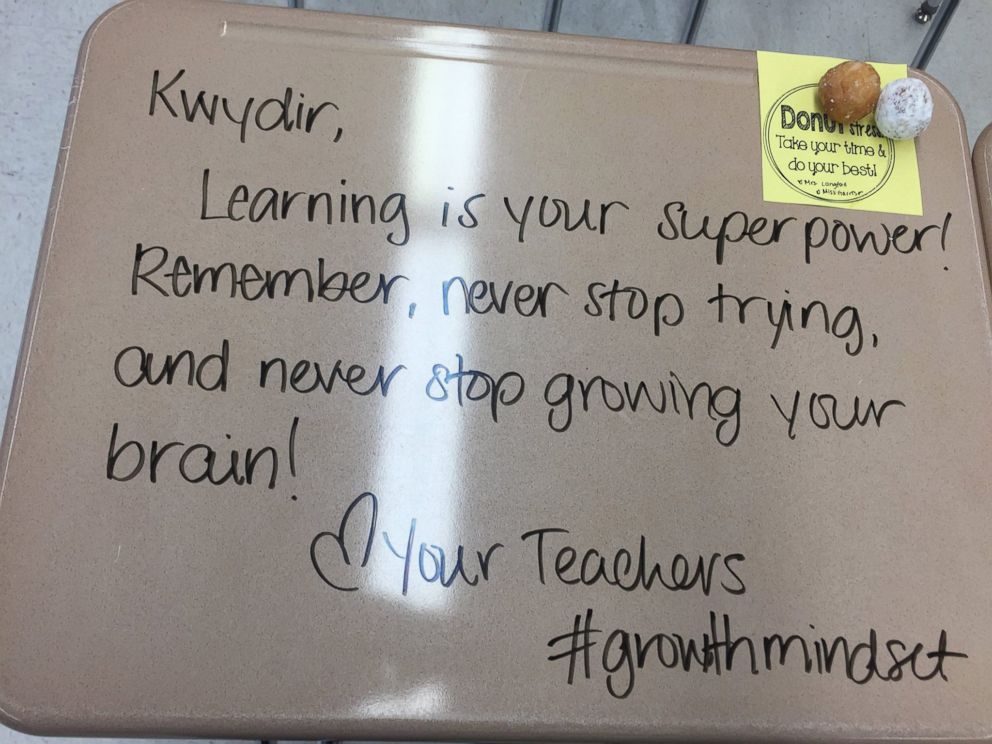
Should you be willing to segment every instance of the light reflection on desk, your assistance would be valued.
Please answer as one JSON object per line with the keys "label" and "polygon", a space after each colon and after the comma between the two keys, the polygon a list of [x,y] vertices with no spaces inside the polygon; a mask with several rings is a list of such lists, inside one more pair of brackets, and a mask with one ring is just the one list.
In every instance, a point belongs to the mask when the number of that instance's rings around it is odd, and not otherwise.
{"label": "light reflection on desk", "polygon": [[[459,443],[464,413],[449,400],[428,417],[422,415],[423,386],[434,363],[450,363],[471,344],[465,314],[439,315],[436,293],[445,279],[455,275],[472,276],[473,261],[471,233],[455,224],[464,198],[484,183],[487,152],[485,134],[490,105],[487,76],[490,72],[484,63],[419,58],[413,62],[408,102],[409,136],[404,145],[410,202],[429,218],[419,226],[419,238],[401,249],[398,273],[409,277],[421,303],[420,314],[394,313],[384,357],[404,363],[419,386],[419,396],[390,396],[385,401],[375,484],[385,512],[418,518],[426,529],[418,533],[414,551],[422,540],[450,549],[457,545],[458,494],[462,484]],[[387,553],[369,564],[372,571],[369,589],[373,594],[404,601],[408,610],[426,609],[446,613],[451,592],[438,583],[413,585],[404,599],[396,575],[397,558]],[[451,199],[449,227],[441,227],[442,202]],[[411,693],[418,701],[433,694],[429,686]],[[487,39],[487,33],[464,29],[463,35],[478,34],[480,43]],[[427,27],[422,32],[431,37],[438,31]],[[388,528],[384,519],[379,529]]]}
{"label": "light reflection on desk", "polygon": [[436,681],[429,681],[397,694],[369,695],[358,708],[358,716],[381,720],[412,718],[426,720],[443,710],[447,690],[444,685]]}

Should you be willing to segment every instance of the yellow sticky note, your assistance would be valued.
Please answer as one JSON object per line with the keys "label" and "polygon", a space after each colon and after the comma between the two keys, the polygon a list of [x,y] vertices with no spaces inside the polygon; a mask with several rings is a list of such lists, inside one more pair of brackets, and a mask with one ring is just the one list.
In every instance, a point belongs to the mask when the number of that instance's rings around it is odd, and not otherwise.
{"label": "yellow sticky note", "polygon": [[[875,127],[873,114],[853,124],[838,124],[826,117],[816,98],[818,81],[828,69],[845,60],[833,58],[758,51],[763,198],[770,202],[824,206],[911,215],[922,215],[922,201],[914,140],[895,141],[883,136]],[[882,86],[892,80],[908,76],[906,65],[872,63],[879,74]]]}

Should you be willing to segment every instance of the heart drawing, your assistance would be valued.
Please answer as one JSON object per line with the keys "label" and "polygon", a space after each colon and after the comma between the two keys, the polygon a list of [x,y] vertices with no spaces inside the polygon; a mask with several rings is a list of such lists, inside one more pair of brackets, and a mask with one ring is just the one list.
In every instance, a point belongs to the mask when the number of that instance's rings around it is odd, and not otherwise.
{"label": "heart drawing", "polygon": [[[348,537],[357,529],[357,525],[353,525],[349,533],[349,523],[354,513],[368,500],[370,508],[359,511],[357,517],[361,518],[363,511],[368,521],[367,532],[363,531],[365,542],[359,567],[365,567],[369,561],[377,522],[378,508],[377,496],[370,492],[364,492],[354,499],[344,513],[337,532],[326,531],[318,533],[311,542],[310,555],[313,566],[320,578],[329,586],[340,591],[356,591],[359,587],[339,585],[332,580],[325,569],[328,565],[333,566],[337,560],[348,566],[352,566],[352,555],[348,548],[361,548],[360,538]],[[324,560],[318,557],[318,545],[326,539],[337,545],[337,551],[331,550],[329,556],[323,550]]]}

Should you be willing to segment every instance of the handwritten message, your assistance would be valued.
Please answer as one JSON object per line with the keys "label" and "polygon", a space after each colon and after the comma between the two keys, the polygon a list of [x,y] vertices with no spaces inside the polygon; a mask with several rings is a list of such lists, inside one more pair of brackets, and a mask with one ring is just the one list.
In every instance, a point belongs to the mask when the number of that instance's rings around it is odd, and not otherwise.
{"label": "handwritten message", "polygon": [[[500,190],[485,183],[456,188],[439,180],[434,204],[416,203],[402,188],[364,189],[341,177],[325,190],[309,191],[216,163],[189,169],[182,218],[187,224],[257,223],[270,237],[295,225],[318,225],[351,231],[398,255],[417,245],[426,229],[486,235],[546,252],[580,236],[636,235],[646,254],[678,251],[682,261],[710,269],[712,280],[701,298],[672,275],[665,281],[593,273],[576,282],[576,271],[510,279],[451,269],[427,286],[373,257],[361,268],[340,266],[317,244],[267,250],[264,264],[164,235],[140,237],[120,251],[121,296],[165,303],[197,302],[232,317],[250,303],[289,318],[311,306],[359,309],[363,318],[416,323],[425,316],[506,328],[506,334],[553,319],[574,319],[618,329],[632,339],[674,341],[656,366],[633,373],[602,358],[577,366],[550,360],[551,372],[536,376],[512,356],[483,365],[471,348],[438,350],[432,360],[285,356],[276,349],[254,357],[240,352],[236,332],[185,349],[132,338],[104,362],[119,389],[195,390],[219,398],[231,394],[237,369],[256,395],[280,400],[286,415],[265,441],[247,441],[193,424],[184,438],[158,436],[153,416],[138,425],[119,415],[104,433],[101,469],[109,488],[178,484],[236,487],[278,493],[295,503],[306,494],[303,448],[313,434],[314,400],[370,407],[397,396],[418,399],[437,411],[454,409],[494,431],[531,412],[548,437],[566,438],[608,421],[642,421],[669,443],[700,434],[715,454],[754,438],[776,441],[784,458],[799,439],[854,436],[883,441],[893,422],[913,421],[915,400],[898,395],[884,376],[866,380],[856,394],[792,379],[745,384],[727,373],[711,376],[680,364],[683,325],[691,322],[734,330],[749,347],[787,358],[799,338],[844,363],[871,357],[888,344],[886,325],[844,288],[798,292],[783,283],[777,292],[759,292],[731,267],[755,255],[771,255],[795,274],[819,271],[825,261],[912,263],[920,270],[945,271],[955,224],[952,213],[904,222],[885,214],[870,224],[825,211],[798,217],[769,203],[763,212],[714,211],[672,192],[646,210],[624,193],[585,195]],[[740,628],[730,612],[702,611],[695,627],[606,627],[598,608],[581,602],[583,588],[611,588],[618,598],[642,593],[746,602],[752,590],[744,548],[698,552],[659,544],[650,534],[631,534],[622,542],[590,544],[567,520],[534,524],[472,545],[429,534],[411,504],[392,502],[371,482],[365,491],[334,495],[334,524],[322,525],[300,549],[300,570],[313,577],[313,592],[332,592],[344,602],[365,589],[370,560],[384,561],[386,578],[403,598],[421,584],[447,592],[483,592],[496,583],[514,581],[537,591],[562,585],[575,589],[576,609],[560,618],[560,633],[538,641],[565,686],[597,682],[614,699],[636,695],[642,669],[659,668],[683,674],[828,674],[853,683],[946,681],[968,655],[938,626],[925,638],[901,638],[872,627],[856,638],[829,632],[828,625],[772,629]],[[319,140],[325,153],[349,146],[349,110],[332,100],[288,87],[239,101],[194,86],[195,74],[181,70],[149,70],[147,116],[188,132],[222,131],[248,153],[274,136]],[[816,169],[816,145],[796,137],[777,144]],[[879,159],[856,177],[882,180],[884,139],[859,156]],[[781,102],[782,127],[808,129],[800,108]],[[509,575],[509,555],[527,567],[525,575]]]}

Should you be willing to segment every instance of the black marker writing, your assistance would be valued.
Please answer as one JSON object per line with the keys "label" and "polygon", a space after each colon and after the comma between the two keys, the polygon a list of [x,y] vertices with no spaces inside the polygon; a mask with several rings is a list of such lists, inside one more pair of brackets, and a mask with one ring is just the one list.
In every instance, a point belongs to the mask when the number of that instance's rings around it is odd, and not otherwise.
{"label": "black marker writing", "polygon": [[[304,103],[305,93],[295,93],[293,87],[286,87],[281,98],[269,97],[257,104],[256,97],[249,97],[238,107],[232,104],[229,98],[201,90],[194,93],[182,88],[172,90],[185,74],[187,70],[181,68],[166,84],[161,82],[160,71],[155,69],[152,76],[149,116],[155,116],[157,112],[165,111],[174,118],[180,118],[189,123],[203,121],[210,125],[226,122],[238,126],[240,143],[245,143],[248,129],[250,125],[263,132],[279,131],[288,133],[295,130],[311,134],[320,116],[327,110],[337,112],[338,106],[330,101],[319,102],[316,106]],[[324,127],[335,144],[341,139],[344,130],[340,127]]]}
{"label": "black marker writing", "polygon": [[[482,193],[478,193],[468,197],[464,200],[462,208],[462,214],[457,215],[457,223],[462,227],[469,229],[473,229],[479,226],[479,221],[474,211],[473,203],[478,200],[485,198],[486,194]],[[447,228],[451,203],[445,200],[442,211],[442,226]]]}
{"label": "black marker writing", "polygon": [[[724,324],[726,316],[735,317],[742,326],[756,316],[761,320],[765,319],[774,330],[770,344],[771,349],[777,349],[784,330],[793,331],[799,329],[822,328],[823,332],[845,342],[843,347],[849,356],[858,356],[866,344],[859,310],[855,306],[847,305],[833,313],[824,302],[815,299],[802,305],[787,298],[778,303],[759,295],[737,296],[725,290],[722,281],[718,286],[717,293],[707,300],[707,304],[715,304],[717,309],[717,322]],[[752,304],[756,305],[754,312],[749,315],[748,311]],[[877,347],[877,337],[872,345]]]}
{"label": "black marker writing", "polygon": [[[614,586],[626,592],[642,590],[649,591],[656,585],[673,592],[694,590],[697,586],[704,596],[709,596],[716,580],[724,591],[732,595],[744,595],[746,588],[739,571],[745,557],[740,553],[722,554],[717,552],[691,557],[676,552],[668,563],[650,560],[646,537],[641,535],[636,549],[621,548],[611,551],[594,548],[577,548],[568,543],[561,544],[570,533],[568,529],[550,527],[527,531],[520,536],[523,542],[534,539],[536,550],[539,582],[545,585],[552,578],[563,584],[593,586],[601,583]],[[556,537],[559,545],[551,547]]]}
{"label": "black marker writing", "polygon": [[183,350],[176,354],[167,354],[160,361],[155,353],[137,345],[126,347],[117,354],[114,363],[114,375],[120,385],[131,388],[144,384],[155,386],[161,384],[172,385],[177,382],[208,391],[227,391],[230,354],[228,339],[223,339],[219,353],[203,355],[198,362],[192,350]]}
{"label": "black marker writing", "polygon": [[407,280],[407,276],[378,274],[376,278],[368,272],[349,273],[342,271],[329,271],[324,258],[318,258],[316,268],[300,267],[263,270],[251,263],[237,264],[226,262],[215,264],[201,264],[181,254],[175,256],[162,246],[148,246],[138,243],[133,257],[130,287],[131,295],[150,291],[164,297],[183,297],[209,294],[224,298],[251,301],[291,298],[309,303],[347,300],[361,304],[379,303],[388,304],[394,287],[398,282]]}
{"label": "black marker writing", "polygon": [[454,382],[455,399],[460,407],[464,407],[467,402],[488,401],[492,420],[498,422],[500,408],[516,405],[523,396],[525,388],[524,378],[517,372],[510,371],[495,377],[481,370],[465,369],[463,356],[456,353],[456,366],[453,370],[443,364],[433,364],[432,375],[425,388],[426,396],[439,403],[448,400],[451,383]]}
{"label": "black marker writing", "polygon": [[627,286],[621,287],[619,279],[613,279],[610,286],[603,282],[593,282],[588,285],[589,302],[584,305],[584,312],[591,317],[603,317],[605,304],[605,317],[612,322],[621,316],[632,320],[641,319],[651,308],[654,336],[660,336],[663,327],[674,327],[680,325],[686,315],[682,299],[677,294],[667,292],[650,298],[645,290],[635,286]]}
{"label": "black marker writing", "polygon": [[[341,519],[336,532],[324,531],[317,534],[311,542],[309,552],[312,565],[321,580],[330,587],[340,591],[356,591],[358,587],[347,585],[345,581],[338,578],[339,573],[345,573],[337,563],[352,567],[352,553],[350,549],[359,548],[362,555],[359,567],[364,568],[368,563],[371,555],[378,516],[378,499],[372,492],[364,492],[354,499],[346,509]],[[325,544],[334,546],[329,559],[323,549]],[[363,506],[365,510],[365,525],[361,523]]]}
{"label": "black marker writing", "polygon": [[[244,450],[232,447],[227,452],[217,446],[204,443],[189,443],[177,440],[163,441],[153,439],[146,445],[137,440],[118,441],[120,426],[116,421],[112,427],[106,462],[106,478],[111,481],[129,482],[146,471],[149,483],[157,483],[162,468],[166,466],[186,482],[192,484],[207,483],[211,485],[254,485],[259,476],[257,470],[262,469],[263,481],[269,490],[277,486],[279,468],[279,452],[275,446],[267,445],[259,448],[249,447]],[[299,417],[294,417],[288,432],[286,453],[291,469],[291,475],[295,476],[295,460],[296,434],[299,424]],[[226,440],[231,440],[231,434],[226,434]]]}
{"label": "black marker writing", "polygon": [[[343,360],[336,360],[329,368],[317,361],[301,360],[291,364],[280,357],[260,361],[259,388],[265,389],[273,386],[284,394],[289,390],[297,393],[306,394],[317,391],[329,394],[335,389],[335,384],[340,383],[350,392],[359,396],[370,396],[377,392],[383,397],[387,396],[391,385],[398,374],[406,369],[405,365],[396,365],[387,374],[383,365],[379,365],[372,379],[366,380],[368,372],[364,366],[358,364],[344,365]],[[274,378],[275,384],[270,381],[270,376]]]}
{"label": "black marker writing", "polygon": [[[417,576],[427,584],[438,584],[446,590],[457,584],[474,587],[491,579],[491,563],[498,550],[504,547],[500,542],[491,543],[483,550],[474,550],[474,559],[469,557],[469,550],[460,543],[453,550],[447,549],[436,543],[417,539],[417,518],[412,518],[401,542],[394,540],[386,530],[382,531],[381,538],[388,551],[402,562],[400,587],[404,596],[408,594],[412,576]],[[350,570],[353,564],[352,556],[361,551],[362,558],[357,568],[364,568],[373,555],[379,511],[379,500],[373,492],[364,492],[352,500],[344,512],[336,531],[323,531],[317,534],[310,543],[310,557],[312,565],[322,581],[332,588],[341,591],[356,591],[355,572]],[[347,580],[340,577],[351,573],[351,578]]]}
{"label": "black marker writing", "polygon": [[621,700],[634,692],[638,672],[650,665],[684,673],[722,674],[733,672],[736,666],[740,673],[754,676],[788,667],[812,675],[835,674],[861,686],[872,681],[893,682],[908,680],[928,681],[937,678],[948,682],[945,664],[948,659],[967,659],[968,654],[948,649],[947,630],[940,629],[933,651],[924,643],[896,639],[882,640],[874,627],[868,630],[867,639],[855,642],[843,636],[833,638],[775,633],[747,635],[734,633],[729,614],[708,613],[708,629],[700,634],[666,631],[648,635],[619,628],[607,632],[593,625],[593,612],[591,608],[575,615],[570,631],[550,639],[547,644],[552,650],[565,645],[565,650],[550,654],[548,661],[568,660],[567,684],[574,685],[577,665],[586,679],[591,679],[595,667],[606,673],[605,684],[610,695]]}
{"label": "black marker writing", "polygon": [[918,228],[911,228],[903,223],[892,227],[883,223],[878,230],[866,229],[835,219],[832,225],[821,217],[813,217],[804,224],[804,259],[806,264],[811,264],[813,252],[825,247],[839,253],[873,254],[885,257],[890,251],[900,254],[922,253],[928,234],[935,231],[941,252],[946,251],[946,241],[952,215],[949,211],[940,225],[933,224]]}
{"label": "black marker writing", "polygon": [[708,215],[703,215],[697,229],[689,228],[689,213],[684,202],[674,201],[666,204],[663,209],[664,220],[658,223],[657,232],[660,237],[667,240],[694,240],[705,238],[713,243],[716,265],[723,265],[728,243],[738,243],[745,241],[757,246],[767,246],[778,242],[782,239],[783,231],[787,224],[796,220],[793,216],[782,219],[773,219],[769,230],[769,218],[762,217],[752,218],[742,211],[733,211],[723,217],[715,228],[710,225],[717,221]]}
{"label": "black marker writing", "polygon": [[465,314],[473,313],[484,314],[494,311],[502,316],[508,309],[523,317],[531,317],[538,313],[540,317],[547,317],[549,296],[554,288],[566,296],[568,292],[557,282],[549,282],[539,285],[524,283],[515,284],[512,280],[508,282],[500,289],[494,281],[477,280],[470,283],[459,275],[443,281],[441,289],[443,314],[447,315],[457,311],[457,307],[452,308],[450,303],[453,287],[456,301],[459,296],[462,300]]}
{"label": "black marker writing", "polygon": [[[397,228],[385,233],[385,241],[395,246],[405,245],[410,240],[410,227],[405,194],[399,191],[383,196],[341,190],[335,194],[328,191],[307,192],[279,189],[269,185],[253,188],[245,184],[238,184],[232,187],[220,210],[210,207],[210,169],[204,169],[202,175],[200,220],[223,220],[237,222],[246,220],[250,223],[295,221],[328,225],[374,225],[378,223],[389,226],[398,221]],[[342,189],[347,186],[347,179],[340,179]]]}
{"label": "black marker writing", "polygon": [[[541,228],[549,228],[559,226],[567,232],[573,232],[582,228],[586,231],[605,235],[607,228],[607,219],[611,209],[618,207],[629,210],[628,205],[619,201],[601,202],[594,208],[590,199],[584,199],[581,208],[571,204],[566,200],[545,195],[540,198],[536,212],[538,224]],[[532,195],[514,208],[509,197],[504,197],[503,202],[506,212],[518,227],[517,236],[519,242],[523,243],[532,215],[531,211],[537,197]]]}
{"label": "black marker writing", "polygon": [[547,656],[549,662],[567,658],[568,662],[567,684],[574,684],[576,665],[581,663],[581,671],[586,680],[591,678],[591,650],[596,644],[592,636],[601,633],[601,630],[592,628],[592,609],[587,609],[584,616],[576,614],[571,632],[551,638],[547,644],[551,649],[563,642],[568,643],[568,648],[564,651]]}
{"label": "black marker writing", "polygon": [[504,546],[500,543],[494,543],[484,551],[474,551],[478,570],[470,573],[465,568],[465,547],[459,543],[455,549],[452,563],[448,563],[449,556],[445,549],[439,545],[422,541],[417,543],[415,539],[417,520],[412,518],[406,537],[405,545],[401,550],[396,547],[386,531],[382,533],[383,540],[391,553],[403,562],[402,594],[407,595],[409,587],[411,570],[415,566],[421,579],[427,583],[438,583],[443,587],[448,588],[458,580],[469,586],[477,586],[480,581],[489,581],[490,563],[495,552]]}
{"label": "black marker writing", "polygon": [[[906,407],[902,400],[890,399],[877,403],[873,398],[863,402],[860,396],[855,395],[851,403],[841,403],[835,395],[813,392],[808,395],[808,408],[804,407],[803,411],[808,411],[808,420],[817,428],[823,430],[834,428],[844,431],[857,427],[873,425],[877,428],[881,428],[883,415],[890,406]],[[795,431],[802,392],[796,389],[792,398],[791,406],[784,404],[772,392],[770,396],[778,412],[787,423],[787,432],[790,439],[796,439]]]}
{"label": "black marker writing", "polygon": [[548,424],[555,432],[565,432],[572,426],[575,413],[579,411],[589,413],[594,406],[613,413],[638,412],[684,416],[693,421],[700,414],[717,423],[715,427],[715,437],[721,445],[728,447],[736,443],[741,427],[741,389],[727,385],[715,387],[704,380],[688,387],[674,371],[669,371],[669,380],[641,381],[612,381],[601,375],[583,377],[564,372],[556,374],[549,379],[544,389],[544,401],[549,405]]}

